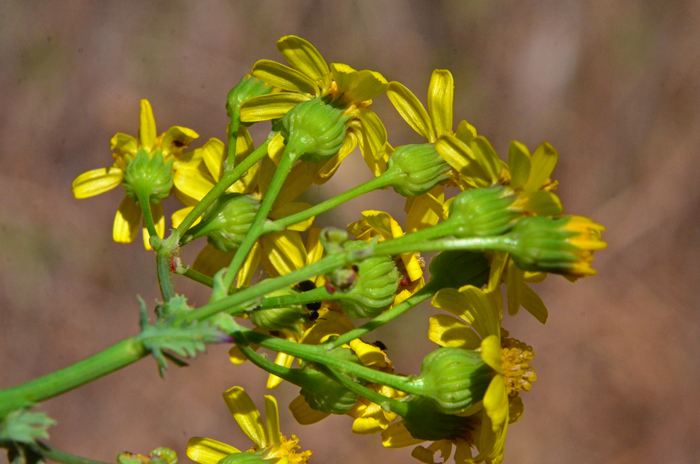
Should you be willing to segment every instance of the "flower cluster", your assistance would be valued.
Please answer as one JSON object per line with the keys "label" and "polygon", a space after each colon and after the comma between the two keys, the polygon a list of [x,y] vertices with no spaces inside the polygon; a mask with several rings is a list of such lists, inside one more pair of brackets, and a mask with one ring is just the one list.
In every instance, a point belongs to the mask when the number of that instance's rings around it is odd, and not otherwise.
{"label": "flower cluster", "polygon": [[[198,133],[176,125],[158,137],[150,103],[142,99],[138,137],[118,134],[111,140],[113,166],[83,173],[72,183],[75,198],[91,197],[123,184],[126,193],[114,220],[113,237],[119,243],[133,242],[143,217],[145,245],[159,256],[159,277],[165,301],[172,297],[170,270],[213,288],[211,303],[196,311],[236,340],[229,354],[233,365],[249,360],[269,373],[268,389],[286,382],[299,386],[301,394],[288,406],[299,424],[314,424],[335,413],[352,417],[352,433],[381,435],[381,443],[388,448],[414,446],[412,455],[421,462],[435,463],[438,451],[445,462],[453,454],[455,463],[502,462],[508,428],[523,416],[523,398],[537,378],[533,368],[534,348],[512,337],[503,327],[505,310],[514,317],[521,306],[544,324],[549,310],[529,284],[540,282],[549,274],[559,274],[572,281],[596,274],[591,266],[594,252],[607,246],[601,239],[602,226],[582,216],[562,216],[563,208],[552,177],[559,153],[546,141],[531,151],[520,142],[512,141],[506,161],[500,158],[485,136],[463,119],[455,125],[453,114],[454,82],[449,70],[434,70],[428,87],[427,109],[403,83],[387,81],[380,73],[327,62],[308,41],[289,35],[276,43],[289,66],[268,60],[258,61],[227,96],[226,109],[230,119],[224,142],[213,137],[196,150],[187,149]],[[272,396],[265,396],[266,424],[242,387],[235,387],[223,394],[230,411],[255,446],[246,453],[214,440],[193,437],[188,444],[187,456],[201,464],[244,462],[306,463],[311,452],[297,453],[297,438],[287,439],[279,431],[277,403]],[[424,358],[419,377],[397,374],[383,342],[369,343],[360,339],[426,301],[446,312],[431,316],[428,338],[440,346]],[[313,226],[315,217],[365,193],[390,188],[405,199],[405,224],[378,210],[362,211],[362,217],[342,229],[321,229]],[[296,199],[312,185],[328,182],[357,146],[374,178],[316,206]],[[382,122],[370,105],[385,94],[403,118],[426,142],[392,147]],[[161,202],[172,193],[184,206],[172,214],[172,234],[165,240],[165,218]],[[206,238],[207,243],[190,266],[181,263],[178,250]],[[272,130],[267,139],[256,145],[246,127],[270,120]],[[429,263],[429,279],[421,252],[441,252]],[[262,348],[276,353],[274,363],[258,351]]]}

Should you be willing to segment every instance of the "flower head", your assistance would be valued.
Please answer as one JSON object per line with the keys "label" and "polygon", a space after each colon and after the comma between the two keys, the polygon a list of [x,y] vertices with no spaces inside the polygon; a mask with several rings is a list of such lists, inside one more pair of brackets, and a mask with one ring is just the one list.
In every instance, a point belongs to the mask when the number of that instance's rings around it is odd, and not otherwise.
{"label": "flower head", "polygon": [[[223,393],[224,399],[232,415],[243,431],[254,443],[253,447],[244,453],[257,453],[260,460],[269,460],[282,464],[306,464],[312,452],[308,451],[297,453],[299,447],[297,438],[293,435],[291,439],[287,439],[280,431],[278,406],[275,397],[265,395],[265,422],[249,396],[242,387],[234,387]],[[233,454],[242,453],[237,448],[209,438],[194,437],[189,440],[187,450],[187,457],[200,464],[217,464],[223,459]]]}
{"label": "flower head", "polygon": [[[72,190],[76,198],[88,198],[105,192],[122,184],[127,167],[135,159],[139,151],[144,152],[151,158],[158,152],[165,162],[173,160],[171,165],[174,172],[193,161],[190,157],[183,154],[183,150],[199,135],[194,130],[178,126],[172,127],[158,137],[151,104],[145,99],[141,100],[140,121],[137,138],[123,133],[116,134],[111,140],[114,162],[111,167],[93,170],[81,174],[73,181]],[[141,209],[131,197],[125,196],[118,209],[113,228],[113,239],[119,243],[130,243],[136,238],[141,218]],[[162,206],[158,203],[153,206],[153,217],[159,236],[163,236],[165,225]],[[149,235],[144,227],[144,244],[148,249]],[[178,186],[177,175],[173,181],[177,192]]]}

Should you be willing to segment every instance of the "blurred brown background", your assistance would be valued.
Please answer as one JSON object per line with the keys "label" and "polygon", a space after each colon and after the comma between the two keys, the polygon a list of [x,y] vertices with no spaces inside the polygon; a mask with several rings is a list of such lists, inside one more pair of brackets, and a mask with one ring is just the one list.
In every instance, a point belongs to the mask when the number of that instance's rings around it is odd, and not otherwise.
{"label": "blurred brown background", "polygon": [[[137,332],[137,293],[150,303],[158,296],[152,256],[138,242],[128,247],[111,242],[112,219],[123,194],[120,189],[88,200],[74,200],[69,184],[82,171],[110,165],[109,139],[117,132],[136,133],[140,98],[151,100],[160,132],[175,124],[193,128],[202,136],[193,146],[224,135],[226,93],[259,58],[282,60],[274,45],[279,36],[297,34],[313,42],[327,60],[380,71],[390,80],[402,81],[424,101],[432,69],[449,68],[456,81],[455,120],[468,119],[505,158],[510,140],[519,139],[532,149],[545,139],[559,149],[558,190],[568,213],[586,215],[607,226],[608,249],[595,256],[599,276],[573,284],[555,277],[537,287],[551,311],[545,327],[525,313],[503,322],[513,335],[535,346],[538,381],[524,399],[527,411],[522,421],[509,429],[506,463],[700,463],[699,351],[700,205],[698,154],[700,147],[700,1],[433,1],[275,2],[43,2],[8,0],[0,3],[0,387],[11,386],[77,361]],[[118,451],[147,452],[158,445],[175,448],[183,461],[188,437],[209,436],[245,449],[250,445],[226,410],[219,394],[233,385],[245,386],[261,406],[265,376],[248,366],[232,367],[222,345],[197,358],[188,369],[171,369],[162,381],[151,358],[40,406],[59,422],[51,431],[52,445],[89,458],[112,461]],[[349,417],[333,417],[316,426],[297,426],[285,406],[299,391],[287,385],[278,388],[284,433],[299,435],[303,448],[314,450],[313,462],[411,462],[410,450],[384,450],[378,436],[352,436]],[[421,357],[433,348],[426,338],[428,309],[424,307],[378,335],[403,373],[418,372]],[[318,225],[343,225],[358,219],[361,210],[381,205],[403,221],[402,204],[392,192],[382,192],[318,219]],[[307,193],[312,202],[338,193],[370,177],[357,152],[332,181]],[[394,145],[420,141],[382,96],[375,103]],[[178,278],[175,286],[196,304],[206,303],[207,293]],[[267,127],[253,131],[259,142]],[[187,262],[197,250],[182,253]]]}

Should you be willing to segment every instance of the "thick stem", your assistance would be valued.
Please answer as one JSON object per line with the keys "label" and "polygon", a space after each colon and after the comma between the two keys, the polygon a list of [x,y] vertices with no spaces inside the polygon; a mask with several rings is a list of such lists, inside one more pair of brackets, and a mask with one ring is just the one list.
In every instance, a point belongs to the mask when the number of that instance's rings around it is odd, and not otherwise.
{"label": "thick stem", "polygon": [[240,117],[232,117],[228,129],[228,155],[226,165],[229,169],[233,169],[235,166],[235,159],[237,144],[237,136],[238,130],[240,123]]}
{"label": "thick stem", "polygon": [[149,196],[143,192],[139,191],[138,190],[137,195],[144,219],[145,224],[150,236],[153,237],[158,237],[158,236],[153,219],[150,202],[149,200]]}
{"label": "thick stem", "polygon": [[25,383],[0,391],[0,417],[4,417],[10,411],[37,403],[51,398],[115,371],[147,356],[149,352],[145,349],[142,343],[137,341],[133,337],[122,341],[93,356],[67,367]]}
{"label": "thick stem", "polygon": [[232,284],[240,268],[256,241],[264,232],[264,225],[268,215],[279,193],[284,182],[301,153],[297,154],[288,145],[281,159],[249,230],[240,246],[236,252],[226,273],[223,279],[224,288],[229,288]]}
{"label": "thick stem", "polygon": [[157,275],[160,289],[164,302],[168,302],[175,294],[171,276],[171,268],[170,259],[166,256],[160,253],[156,254],[157,271]]}
{"label": "thick stem", "polygon": [[337,196],[323,202],[308,209],[287,217],[274,221],[274,225],[280,228],[285,228],[289,226],[305,220],[334,208],[361,195],[386,187],[392,184],[396,176],[394,172],[386,171],[379,176],[349,190]]}
{"label": "thick stem", "polygon": [[339,336],[326,344],[327,349],[331,350],[349,342],[355,339],[359,338],[393,320],[434,295],[438,289],[435,285],[431,285],[432,282],[430,282],[414,294],[399,304],[381,314],[370,321],[359,327]]}
{"label": "thick stem", "polygon": [[267,154],[267,148],[272,137],[272,133],[265,142],[258,147],[237,166],[231,170],[225,170],[223,176],[217,183],[193,209],[177,228],[180,238],[215,200],[229,188],[234,183],[238,180],[255,164]]}

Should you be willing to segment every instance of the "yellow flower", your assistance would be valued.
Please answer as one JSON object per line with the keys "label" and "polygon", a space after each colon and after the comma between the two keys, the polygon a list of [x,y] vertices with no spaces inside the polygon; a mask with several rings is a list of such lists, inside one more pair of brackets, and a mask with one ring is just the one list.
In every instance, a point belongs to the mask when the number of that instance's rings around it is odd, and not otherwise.
{"label": "yellow flower", "polygon": [[[399,224],[387,213],[379,211],[368,210],[362,212],[363,219],[348,225],[347,229],[348,233],[354,235],[356,239],[368,242],[377,237],[380,242],[403,236],[404,232]],[[394,305],[403,301],[424,286],[423,270],[424,262],[419,253],[406,253],[401,255],[399,269],[402,276],[402,282],[394,302]],[[433,225],[432,218],[437,224],[437,217],[429,214],[431,210],[426,208],[425,221],[417,221],[409,225],[412,231]]]}
{"label": "yellow flower", "polygon": [[[87,198],[103,193],[116,187],[122,183],[128,163],[134,159],[139,149],[145,149],[151,158],[156,151],[161,151],[165,161],[174,158],[173,170],[175,171],[193,162],[192,158],[182,152],[198,135],[194,130],[178,126],[172,127],[158,137],[150,103],[144,99],[141,103],[138,139],[126,134],[118,133],[111,140],[111,150],[116,151],[112,155],[115,161],[111,167],[93,170],[81,174],[73,181],[72,190],[76,199]],[[131,243],[136,237],[141,219],[141,210],[134,200],[126,195],[118,208],[113,227],[113,239],[119,243]],[[152,206],[152,212],[158,235],[163,236],[165,225],[161,203]],[[144,244],[148,250],[149,236],[148,231],[143,228]],[[178,183],[174,181],[176,192],[179,187]]]}
{"label": "yellow flower", "polygon": [[[273,459],[279,464],[306,464],[312,451],[296,452],[299,447],[297,438],[293,435],[290,440],[280,433],[279,415],[277,401],[273,396],[265,395],[265,424],[260,414],[249,396],[242,387],[234,387],[223,393],[224,399],[232,415],[243,431],[255,444],[247,453],[261,452],[261,459]],[[242,452],[232,446],[209,438],[194,437],[188,441],[187,456],[194,461],[200,464],[216,464],[222,459],[232,454]]]}
{"label": "yellow flower", "polygon": [[[403,85],[394,81],[389,84],[387,95],[403,119],[420,135],[431,143],[435,144],[440,154],[456,172],[454,178],[460,189],[489,186],[499,179],[504,166],[487,140],[482,136],[477,136],[475,128],[463,120],[458,124],[457,133],[453,132],[453,113],[454,81],[450,72],[446,70],[435,70],[432,75],[428,90],[428,112],[415,95]],[[461,150],[454,150],[455,144]]]}
{"label": "yellow flower", "polygon": [[537,293],[527,283],[541,283],[546,277],[548,273],[540,272],[530,272],[519,269],[510,258],[509,254],[501,252],[493,252],[491,256],[491,271],[489,276],[488,291],[493,292],[497,290],[502,282],[506,283],[507,308],[510,315],[515,316],[519,311],[521,305],[540,322],[544,325],[548,318],[548,309]]}
{"label": "yellow flower", "polygon": [[[373,99],[386,91],[388,84],[381,74],[367,70],[357,71],[345,64],[333,63],[329,67],[316,48],[307,41],[295,36],[284,36],[277,43],[278,49],[292,67],[268,60],[258,61],[251,70],[251,75],[287,92],[253,98],[244,103],[241,109],[241,122],[253,122],[280,118],[299,103],[316,98],[328,98],[336,104],[345,108],[345,114],[351,115],[352,119],[348,122],[345,142],[338,155],[325,164],[332,175],[340,162],[359,144],[364,159],[377,175],[379,174],[377,164],[385,164],[387,155],[384,150],[387,138],[385,128],[375,113],[367,108]],[[281,136],[270,147],[270,157],[275,158],[281,145],[283,150]],[[317,183],[322,183],[320,178],[316,178]]]}
{"label": "yellow flower", "polygon": [[431,304],[458,316],[461,320],[441,313],[430,318],[429,339],[440,345],[480,351],[482,359],[494,370],[495,374],[488,387],[483,400],[483,411],[486,413],[481,415],[481,425],[473,432],[474,444],[480,453],[475,460],[492,460],[499,463],[503,456],[505,439],[508,425],[522,416],[522,403],[518,396],[521,391],[530,391],[532,382],[536,381],[536,375],[529,365],[534,355],[532,348],[517,340],[508,337],[508,333],[499,326],[502,316],[502,300],[499,292],[485,292],[473,286],[466,286],[459,289],[442,289],[434,297]]}

